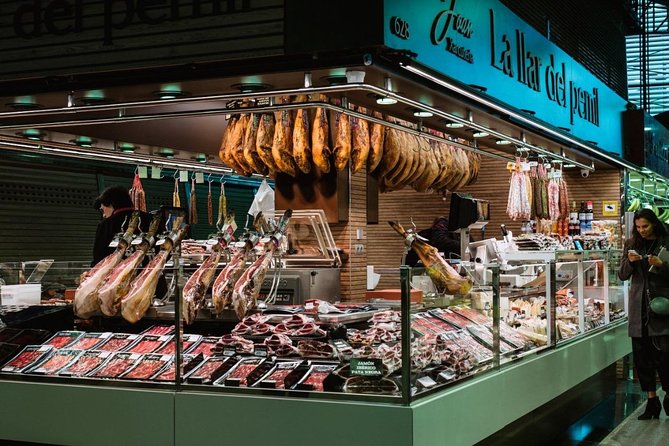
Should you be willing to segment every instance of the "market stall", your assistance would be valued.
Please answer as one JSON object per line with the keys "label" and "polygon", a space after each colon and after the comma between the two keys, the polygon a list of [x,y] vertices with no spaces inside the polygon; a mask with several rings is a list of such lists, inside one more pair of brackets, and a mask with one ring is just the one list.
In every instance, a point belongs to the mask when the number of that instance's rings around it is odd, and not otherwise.
{"label": "market stall", "polygon": [[[34,290],[3,316],[0,386],[3,393],[2,432],[7,438],[29,441],[115,444],[119,424],[128,444],[185,444],[267,440],[268,431],[277,442],[318,437],[321,444],[426,444],[476,442],[555,397],[628,353],[625,334],[626,289],[614,276],[622,237],[620,191],[622,159],[535,117],[523,117],[518,110],[452,78],[433,72],[422,60],[394,50],[394,37],[387,38],[387,47],[350,52],[323,51],[320,58],[280,55],[217,63],[193,77],[175,69],[168,80],[154,68],[147,81],[128,71],[121,86],[101,76],[102,88],[89,88],[94,76],[77,78],[77,90],[53,88],[10,103],[20,105],[0,113],[0,148],[8,167],[41,173],[60,160],[77,160],[77,173],[133,186],[133,197],[157,215],[155,231],[141,234],[127,228],[103,271],[56,249],[50,269],[63,286]],[[460,259],[444,258],[416,234],[439,215],[448,215],[461,239]],[[38,248],[26,259],[17,246],[12,261],[3,263],[3,306],[10,290],[47,283],[31,275],[26,261],[42,259]],[[584,111],[574,133],[586,136],[581,127],[614,120],[601,109]],[[47,327],[43,313],[27,319],[25,307],[58,308],[64,316]],[[461,218],[453,195],[487,206]],[[164,273],[172,283],[167,296],[154,295],[156,275]],[[33,399],[62,405],[57,416],[26,403]],[[401,267],[402,257],[413,249],[423,263],[413,268]],[[110,409],[106,419],[85,409],[91,400]],[[27,414],[60,427],[29,429]],[[339,435],[322,436],[335,426],[354,424]],[[521,401],[514,397],[529,386],[536,390]],[[496,409],[511,400],[518,402],[501,413]],[[211,426],[225,425],[220,435],[211,435]],[[528,200],[528,189],[546,201]],[[601,141],[615,152],[617,142]],[[152,261],[138,268],[145,255]]]}

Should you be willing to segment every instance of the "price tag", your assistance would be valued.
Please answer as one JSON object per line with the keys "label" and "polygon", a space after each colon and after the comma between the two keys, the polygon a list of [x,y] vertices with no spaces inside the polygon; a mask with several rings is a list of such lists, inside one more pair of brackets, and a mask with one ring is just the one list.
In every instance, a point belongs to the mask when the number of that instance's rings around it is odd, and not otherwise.
{"label": "price tag", "polygon": [[383,376],[383,363],[381,359],[377,358],[351,358],[350,363],[350,371],[351,375],[360,376],[377,377]]}
{"label": "price tag", "polygon": [[195,175],[195,180],[197,184],[201,184],[204,183],[204,176],[203,172],[196,172]]}
{"label": "price tag", "polygon": [[416,381],[420,388],[421,387],[426,389],[434,386],[438,384],[434,380],[428,376],[423,376],[425,377],[420,378]]}
{"label": "price tag", "polygon": [[520,164],[521,170],[522,172],[526,172],[530,171],[530,164],[527,162],[521,162]]}
{"label": "price tag", "polygon": [[241,249],[242,247],[243,249],[246,245],[246,242],[240,241],[234,243],[234,246]]}
{"label": "price tag", "polygon": [[121,238],[117,236],[109,243],[109,247],[114,248],[115,248],[118,246],[120,239]]}
{"label": "price tag", "polygon": [[265,236],[260,239],[260,243],[267,243],[272,239],[268,236]]}
{"label": "price tag", "polygon": [[259,344],[255,344],[254,347],[253,355],[255,356],[262,357],[267,357],[268,355],[268,350],[266,345]]}
{"label": "price tag", "polygon": [[211,245],[212,246],[217,244],[220,242],[216,239],[208,239],[206,242],[207,245]]}
{"label": "price tag", "polygon": [[142,243],[143,239],[142,237],[139,237],[132,240],[131,245],[140,245]]}
{"label": "price tag", "polygon": [[225,356],[230,357],[235,355],[236,353],[236,348],[233,346],[225,346],[222,353],[224,357]]}
{"label": "price tag", "polygon": [[138,175],[141,179],[145,179],[148,178],[148,170],[146,166],[138,166],[137,171],[138,171]]}
{"label": "price tag", "polygon": [[151,179],[160,179],[161,177],[161,168],[156,166],[152,166],[151,169]]}
{"label": "price tag", "polygon": [[164,244],[166,239],[162,238],[157,241],[155,245],[158,246],[162,246],[160,245]]}
{"label": "price tag", "polygon": [[188,182],[189,178],[189,171],[181,170],[183,171],[179,171],[179,181],[182,182]]}
{"label": "price tag", "polygon": [[538,165],[538,161],[529,161],[529,163],[528,163],[530,167],[537,167]]}

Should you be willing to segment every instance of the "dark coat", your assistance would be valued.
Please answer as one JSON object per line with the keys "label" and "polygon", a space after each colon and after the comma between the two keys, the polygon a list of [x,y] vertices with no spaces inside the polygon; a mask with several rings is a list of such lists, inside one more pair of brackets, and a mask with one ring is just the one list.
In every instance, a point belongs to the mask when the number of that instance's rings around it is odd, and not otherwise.
{"label": "dark coat", "polygon": [[[93,259],[90,266],[95,265],[103,259],[114,252],[115,248],[109,247],[109,243],[113,240],[114,236],[127,228],[127,223],[134,210],[122,210],[116,213],[111,216],[100,221],[97,226],[94,242],[93,251]],[[151,222],[152,216],[145,212],[141,212],[140,219],[141,219],[139,228],[144,232],[148,230]]]}
{"label": "dark coat", "polygon": [[[627,257],[629,249],[634,249],[643,256],[649,254],[638,247],[633,247],[631,238],[625,243],[622,260],[617,274],[621,280],[631,280],[628,302],[628,316],[629,326],[628,331],[630,337],[643,337],[643,324],[647,320],[648,335],[653,336],[669,334],[669,316],[659,316],[648,309],[646,289],[650,290],[651,295],[661,295],[669,297],[669,265],[666,261],[655,273],[648,273],[649,266],[647,258],[631,263]],[[669,236],[658,237],[653,254],[657,253],[661,245],[669,250]]]}

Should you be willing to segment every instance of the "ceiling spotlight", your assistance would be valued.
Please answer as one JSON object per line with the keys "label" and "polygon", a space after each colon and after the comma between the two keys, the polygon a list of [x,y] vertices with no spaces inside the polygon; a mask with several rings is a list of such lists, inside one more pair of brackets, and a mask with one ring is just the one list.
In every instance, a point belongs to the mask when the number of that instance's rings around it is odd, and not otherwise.
{"label": "ceiling spotlight", "polygon": [[431,117],[434,115],[431,112],[422,110],[416,110],[412,113],[415,117],[426,118]]}
{"label": "ceiling spotlight", "polygon": [[94,139],[86,136],[78,136],[74,139],[70,140],[70,142],[80,147],[88,148],[93,147],[93,145],[98,141]]}
{"label": "ceiling spotlight", "polygon": [[206,163],[208,159],[207,155],[203,153],[198,153],[195,158],[196,161],[202,163]]}
{"label": "ceiling spotlight", "polygon": [[167,148],[163,148],[159,150],[159,155],[164,157],[170,159],[174,157],[174,150],[172,149]]}
{"label": "ceiling spotlight", "polygon": [[17,110],[27,110],[41,108],[43,105],[36,103],[34,96],[19,96],[14,98],[13,102],[5,104],[8,106],[13,108]]}
{"label": "ceiling spotlight", "polygon": [[381,95],[377,96],[376,103],[380,105],[392,105],[398,103],[396,102],[398,101],[393,98],[385,96],[379,96]]}
{"label": "ceiling spotlight", "polygon": [[131,143],[121,142],[117,142],[116,145],[116,149],[124,153],[134,153],[138,148],[139,147]]}
{"label": "ceiling spotlight", "polygon": [[31,140],[41,140],[45,133],[38,129],[25,129],[20,132],[16,133],[17,136],[21,136]]}
{"label": "ceiling spotlight", "polygon": [[111,102],[111,99],[105,96],[104,90],[89,90],[83,93],[85,95],[77,100],[86,105],[94,105],[106,103]]}
{"label": "ceiling spotlight", "polygon": [[[499,145],[507,145],[511,144],[511,141],[504,139],[498,139],[497,141],[496,139],[496,144]],[[485,133],[484,131],[483,133]]]}
{"label": "ceiling spotlight", "polygon": [[475,138],[479,138],[489,136],[489,133],[484,131],[478,130],[474,132],[472,136]]}
{"label": "ceiling spotlight", "polygon": [[176,99],[185,96],[189,95],[189,93],[182,90],[180,84],[163,84],[160,86],[160,90],[151,92],[152,94],[160,99],[164,100],[171,99]]}

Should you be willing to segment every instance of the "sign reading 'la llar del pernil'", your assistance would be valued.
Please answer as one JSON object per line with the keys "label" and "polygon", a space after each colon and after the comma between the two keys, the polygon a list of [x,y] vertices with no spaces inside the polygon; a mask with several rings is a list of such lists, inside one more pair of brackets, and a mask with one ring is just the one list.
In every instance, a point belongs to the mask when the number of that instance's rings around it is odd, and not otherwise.
{"label": "sign reading 'la llar del pernil'", "polygon": [[564,108],[569,106],[570,114],[570,121],[573,125],[576,116],[599,127],[599,93],[597,87],[589,91],[580,87],[573,80],[566,84],[566,75],[565,64],[561,63],[556,67],[554,54],[550,54],[547,65],[542,58],[526,47],[525,34],[520,30],[516,29],[512,35],[505,33],[498,37],[495,31],[495,21],[494,12],[490,9],[491,65],[509,77],[515,79],[522,84],[535,91],[540,92],[545,89],[547,99]]}
{"label": "sign reading 'la llar del pernil'", "polygon": [[[182,5],[183,0],[104,0],[102,8],[103,21],[102,38],[104,45],[112,45],[114,36],[114,30],[121,30],[129,26],[138,24],[155,25],[170,21],[174,22],[184,19],[199,18],[237,12],[242,12],[250,10],[250,0],[191,0],[189,8]],[[74,33],[81,33],[89,30],[87,19],[93,18],[96,14],[88,14],[87,7],[95,6],[96,13],[100,5],[84,5],[84,0],[34,0],[20,4],[13,13],[13,25],[15,36],[23,38],[31,38],[51,35],[62,36]]]}

